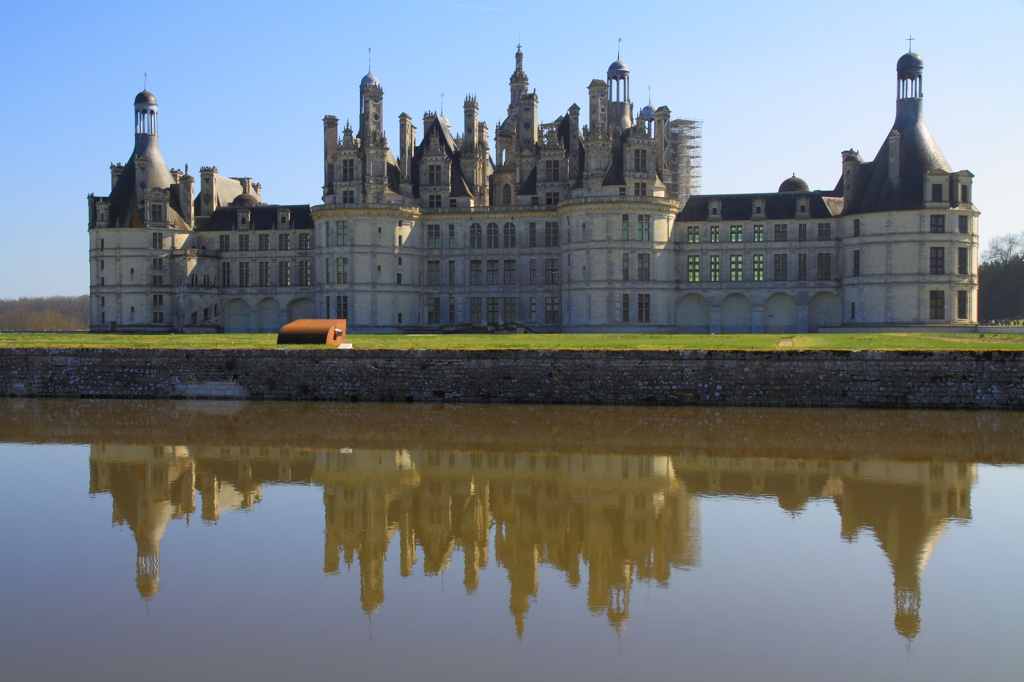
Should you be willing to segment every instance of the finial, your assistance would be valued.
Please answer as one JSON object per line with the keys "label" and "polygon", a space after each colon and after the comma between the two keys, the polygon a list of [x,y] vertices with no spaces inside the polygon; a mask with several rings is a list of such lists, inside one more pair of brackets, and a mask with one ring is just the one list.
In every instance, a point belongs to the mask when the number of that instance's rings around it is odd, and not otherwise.
{"label": "finial", "polygon": [[648,106],[651,106],[651,87],[652,86],[648,85],[648,96],[649,94],[648,101]]}
{"label": "finial", "polygon": [[621,47],[622,37],[618,38],[618,39],[617,60],[622,58],[621,57]]}
{"label": "finial", "polygon": [[144,90],[147,90],[148,84],[147,86],[148,78],[148,73],[144,72]]}
{"label": "finial", "polygon": [[911,34],[907,39],[908,43],[908,52],[912,52],[912,43],[914,39],[913,38]]}
{"label": "finial", "polygon": [[372,47],[368,47],[368,73],[372,73]]}

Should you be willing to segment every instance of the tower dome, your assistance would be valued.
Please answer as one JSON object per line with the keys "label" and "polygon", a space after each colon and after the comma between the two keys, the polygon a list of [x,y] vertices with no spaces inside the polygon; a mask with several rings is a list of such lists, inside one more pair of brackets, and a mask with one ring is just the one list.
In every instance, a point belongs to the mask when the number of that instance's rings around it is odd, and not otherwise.
{"label": "tower dome", "polygon": [[923,68],[923,59],[917,53],[908,52],[900,57],[897,63],[897,69],[898,75],[902,78],[908,78],[918,74]]}
{"label": "tower dome", "polygon": [[621,78],[629,75],[629,67],[620,59],[618,59],[609,66],[607,74],[608,78]]}
{"label": "tower dome", "polygon": [[373,85],[376,86],[380,86],[380,83],[376,76],[371,72],[368,72],[362,79],[360,85],[363,86]]}
{"label": "tower dome", "polygon": [[134,101],[134,105],[157,105],[157,101],[154,95],[150,91],[143,89],[136,97]]}
{"label": "tower dome", "polygon": [[654,108],[650,105],[645,105],[641,110],[640,115],[644,121],[653,121],[655,118],[655,112]]}
{"label": "tower dome", "polygon": [[799,178],[794,174],[790,177],[783,181],[779,187],[778,192],[805,192],[809,191],[809,187],[803,179]]}

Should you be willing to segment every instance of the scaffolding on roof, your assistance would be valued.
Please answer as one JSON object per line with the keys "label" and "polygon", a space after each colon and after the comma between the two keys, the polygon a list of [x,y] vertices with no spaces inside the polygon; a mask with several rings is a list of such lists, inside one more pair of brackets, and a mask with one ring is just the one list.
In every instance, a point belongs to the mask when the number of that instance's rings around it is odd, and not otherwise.
{"label": "scaffolding on roof", "polygon": [[668,184],[669,188],[678,198],[681,205],[685,204],[689,197],[700,193],[702,172],[702,120],[675,119],[670,121],[668,130],[669,144],[667,164],[671,180]]}

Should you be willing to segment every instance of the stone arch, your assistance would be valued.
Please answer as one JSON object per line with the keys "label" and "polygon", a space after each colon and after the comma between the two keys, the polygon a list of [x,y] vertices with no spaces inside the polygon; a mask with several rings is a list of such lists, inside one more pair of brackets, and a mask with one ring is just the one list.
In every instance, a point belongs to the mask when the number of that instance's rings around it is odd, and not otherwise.
{"label": "stone arch", "polygon": [[721,333],[752,333],[752,306],[750,300],[743,294],[734,293],[726,297],[721,304]]}
{"label": "stone arch", "polygon": [[316,316],[315,309],[316,311],[314,300],[305,297],[294,299],[289,303],[287,311],[287,318],[289,322],[299,319],[310,319]]}
{"label": "stone arch", "polygon": [[766,300],[764,313],[765,323],[765,333],[773,334],[792,333],[797,333],[797,306],[794,298],[788,294],[780,292],[772,295]]}
{"label": "stone arch", "polygon": [[247,302],[240,298],[236,298],[229,301],[225,307],[225,321],[224,330],[228,333],[251,332],[251,323],[250,319],[251,307]]}
{"label": "stone arch", "polygon": [[708,304],[704,297],[698,294],[692,293],[683,296],[676,302],[676,324],[678,331],[686,333],[710,333],[710,313]]}
{"label": "stone arch", "polygon": [[277,332],[281,326],[279,322],[279,309],[277,301],[270,297],[262,299],[259,303],[257,308],[258,316],[258,331],[267,333]]}
{"label": "stone arch", "polygon": [[840,300],[836,295],[828,292],[822,292],[815,295],[811,300],[808,306],[808,332],[815,333],[821,327],[835,327],[840,326],[842,309]]}

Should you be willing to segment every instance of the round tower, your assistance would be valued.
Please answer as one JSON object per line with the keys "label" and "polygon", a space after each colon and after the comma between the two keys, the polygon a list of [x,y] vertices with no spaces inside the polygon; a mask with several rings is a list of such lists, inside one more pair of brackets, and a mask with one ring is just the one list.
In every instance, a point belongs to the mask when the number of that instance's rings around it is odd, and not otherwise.
{"label": "round tower", "polygon": [[609,123],[614,132],[619,133],[633,126],[632,105],[629,99],[629,67],[620,59],[618,59],[609,66],[607,71]]}

